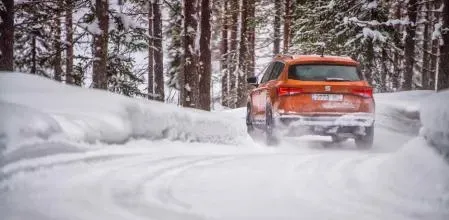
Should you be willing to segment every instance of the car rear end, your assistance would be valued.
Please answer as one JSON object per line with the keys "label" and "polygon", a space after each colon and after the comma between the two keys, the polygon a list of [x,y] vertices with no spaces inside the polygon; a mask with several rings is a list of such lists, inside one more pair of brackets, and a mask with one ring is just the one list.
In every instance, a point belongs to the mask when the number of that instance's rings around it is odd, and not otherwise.
{"label": "car rear end", "polygon": [[364,135],[368,129],[372,128],[374,121],[374,113],[375,109],[373,97],[373,90],[366,81],[363,81],[357,70],[357,63],[339,63],[321,62],[323,63],[303,64],[294,64],[289,67],[286,79],[279,84],[277,88],[277,96],[275,106],[278,118],[283,126],[286,127],[287,134],[294,135],[309,133],[323,135],[337,136],[351,138],[358,136]]}

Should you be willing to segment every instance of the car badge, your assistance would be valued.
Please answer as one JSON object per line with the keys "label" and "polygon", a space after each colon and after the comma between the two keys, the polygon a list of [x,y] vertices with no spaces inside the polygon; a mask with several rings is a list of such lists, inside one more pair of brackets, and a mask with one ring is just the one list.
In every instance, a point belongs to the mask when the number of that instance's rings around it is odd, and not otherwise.
{"label": "car badge", "polygon": [[325,86],[324,88],[326,92],[330,92],[331,90],[331,86]]}

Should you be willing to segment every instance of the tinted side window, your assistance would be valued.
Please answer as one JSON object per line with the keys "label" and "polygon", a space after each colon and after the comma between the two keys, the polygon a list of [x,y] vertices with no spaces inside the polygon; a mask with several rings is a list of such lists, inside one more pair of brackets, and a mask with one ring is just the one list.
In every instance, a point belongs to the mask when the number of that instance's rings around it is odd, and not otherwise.
{"label": "tinted side window", "polygon": [[271,75],[270,80],[274,80],[278,78],[283,70],[285,65],[284,64],[280,62],[276,62]]}
{"label": "tinted side window", "polygon": [[261,81],[261,83],[264,83],[268,81],[270,76],[273,69],[274,63],[270,63],[270,64],[265,70],[263,77]]}

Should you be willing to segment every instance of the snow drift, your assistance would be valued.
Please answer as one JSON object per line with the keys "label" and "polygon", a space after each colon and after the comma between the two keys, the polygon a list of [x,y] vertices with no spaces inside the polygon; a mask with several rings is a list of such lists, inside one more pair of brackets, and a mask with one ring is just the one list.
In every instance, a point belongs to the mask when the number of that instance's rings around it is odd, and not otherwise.
{"label": "snow drift", "polygon": [[376,125],[388,128],[388,129],[407,134],[414,135],[418,134],[422,125],[420,121],[420,106],[422,101],[434,93],[433,91],[425,90],[418,90],[416,91],[410,91],[390,93],[383,93],[375,94],[376,108]]}
{"label": "snow drift", "polygon": [[103,91],[76,87],[63,84],[38,76],[19,73],[1,73],[0,78],[0,151],[11,151],[20,146],[21,142],[31,138],[44,139],[61,138],[72,141],[89,142],[122,143],[135,138],[180,140],[194,142],[203,142],[227,144],[237,144],[245,140],[244,124],[232,117],[221,116],[217,117],[216,113],[211,113],[197,110],[180,108],[176,106],[142,99],[133,99]]}
{"label": "snow drift", "polygon": [[[428,145],[422,137],[417,137],[410,141],[393,154],[388,155],[375,172],[372,174],[381,188],[391,191],[393,195],[406,195],[408,196],[395,201],[393,205],[400,209],[404,207],[411,207],[416,213],[420,213],[424,216],[428,216],[422,219],[446,219],[449,214],[449,167],[447,163],[435,149]],[[436,213],[438,213],[445,213],[443,218]]]}
{"label": "snow drift", "polygon": [[436,93],[423,101],[421,107],[420,112],[420,116],[422,123],[423,127],[421,131],[421,135],[424,136],[427,141],[449,160],[449,91],[445,91]]}

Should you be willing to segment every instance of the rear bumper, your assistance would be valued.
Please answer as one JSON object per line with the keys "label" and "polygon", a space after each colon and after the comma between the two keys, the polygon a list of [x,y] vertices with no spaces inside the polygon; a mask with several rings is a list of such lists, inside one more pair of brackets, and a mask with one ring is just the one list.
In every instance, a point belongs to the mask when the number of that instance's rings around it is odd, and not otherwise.
{"label": "rear bumper", "polygon": [[319,116],[297,115],[290,114],[286,115],[280,115],[276,118],[284,125],[289,127],[304,126],[309,126],[332,127],[368,127],[373,125],[375,119],[373,113],[349,113],[347,114],[338,115],[332,116]]}

